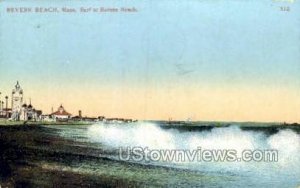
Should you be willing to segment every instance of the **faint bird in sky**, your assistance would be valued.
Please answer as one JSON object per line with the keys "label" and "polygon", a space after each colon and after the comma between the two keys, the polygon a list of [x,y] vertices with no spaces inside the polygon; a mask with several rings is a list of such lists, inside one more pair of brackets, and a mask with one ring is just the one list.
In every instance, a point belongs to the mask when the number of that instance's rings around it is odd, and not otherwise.
{"label": "faint bird in sky", "polygon": [[194,71],[195,70],[191,70],[193,69],[187,67],[186,64],[175,64],[176,70],[178,75],[185,75],[190,73]]}

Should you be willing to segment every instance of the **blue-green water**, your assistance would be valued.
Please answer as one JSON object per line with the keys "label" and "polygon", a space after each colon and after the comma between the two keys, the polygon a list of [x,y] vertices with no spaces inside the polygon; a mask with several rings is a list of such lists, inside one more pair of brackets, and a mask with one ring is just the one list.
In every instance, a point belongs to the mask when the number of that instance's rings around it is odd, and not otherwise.
{"label": "blue-green water", "polygon": [[[86,155],[96,155],[100,158],[107,158],[112,159],[112,163],[105,167],[100,163],[95,162],[80,164],[65,169],[78,172],[95,174],[100,173],[120,177],[129,181],[133,180],[141,182],[147,186],[180,186],[189,187],[193,186],[216,187],[295,187],[300,186],[300,136],[298,127],[291,127],[273,126],[269,124],[225,124],[217,127],[198,123],[193,123],[189,125],[171,125],[165,122],[141,122],[129,124],[105,124],[101,123],[85,126],[47,126],[48,128],[55,129],[60,136],[73,141],[79,147],[86,147],[94,150]],[[176,161],[164,160],[151,161],[141,160],[137,161],[132,159],[119,164],[120,158],[119,156],[120,148],[133,147],[148,148],[154,150],[186,150],[190,151],[195,150],[200,147],[208,150],[234,150],[239,153],[245,150],[274,150],[278,151],[278,162],[257,161],[243,162],[215,161],[207,162],[195,160]]]}

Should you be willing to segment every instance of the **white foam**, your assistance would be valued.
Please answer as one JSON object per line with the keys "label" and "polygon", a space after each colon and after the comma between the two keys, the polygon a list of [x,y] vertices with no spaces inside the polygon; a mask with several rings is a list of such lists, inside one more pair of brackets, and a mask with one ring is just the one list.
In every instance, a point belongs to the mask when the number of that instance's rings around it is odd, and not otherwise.
{"label": "white foam", "polygon": [[125,147],[133,147],[137,146],[142,147],[147,147],[150,149],[172,149],[176,147],[173,144],[173,135],[170,133],[163,130],[157,126],[153,124],[149,123],[141,123],[137,124],[133,123],[134,124],[97,124],[90,127],[88,131],[88,135],[92,141],[100,142],[106,145],[114,148]]}
{"label": "white foam", "polygon": [[291,130],[281,130],[281,131],[274,135],[272,135],[269,139],[268,137],[267,143],[270,147],[270,148],[278,150],[279,154],[279,161],[278,165],[283,168],[289,168],[290,166],[294,166],[299,165],[298,168],[294,169],[295,170],[299,170],[300,164],[300,136]]}
{"label": "white foam", "polygon": [[147,147],[150,149],[183,149],[192,150],[200,147],[203,149],[218,149],[225,150],[223,149],[236,150],[239,154],[244,150],[250,150],[261,149],[259,150],[273,149],[278,150],[279,154],[277,163],[246,162],[235,163],[229,162],[220,162],[206,163],[192,162],[184,164],[189,168],[193,168],[204,169],[208,171],[222,170],[238,172],[243,171],[259,171],[259,173],[265,172],[269,173],[273,170],[276,174],[282,171],[281,169],[294,169],[294,173],[299,176],[300,170],[297,170],[300,165],[300,136],[291,130],[282,130],[272,136],[268,137],[261,132],[245,131],[241,130],[238,126],[233,126],[221,128],[214,128],[210,131],[179,132],[177,129],[163,129],[153,123],[141,122],[142,123],[126,124],[111,124],[107,125],[103,124],[98,124],[91,126],[88,130],[88,136],[91,141],[101,143],[110,148],[129,147]]}

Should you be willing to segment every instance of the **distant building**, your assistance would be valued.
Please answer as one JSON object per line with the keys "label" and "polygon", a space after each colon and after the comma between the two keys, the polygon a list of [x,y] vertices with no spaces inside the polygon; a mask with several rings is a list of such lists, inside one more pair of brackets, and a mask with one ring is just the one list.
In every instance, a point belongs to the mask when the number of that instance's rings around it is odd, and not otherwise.
{"label": "distant building", "polygon": [[40,120],[42,115],[42,111],[40,110],[35,110],[31,104],[31,102],[29,105],[25,104],[23,104],[20,112],[19,120],[25,121],[30,120],[35,120],[33,121]]}
{"label": "distant building", "polygon": [[11,117],[12,113],[12,109],[10,108],[3,108],[1,112],[0,118],[1,117],[2,118],[6,118]]}
{"label": "distant building", "polygon": [[53,118],[52,120],[51,114],[43,114],[42,113],[41,118],[42,121],[53,122],[54,120]]}
{"label": "distant building", "polygon": [[27,103],[23,103],[23,90],[20,86],[19,82],[18,81],[14,88],[12,91],[11,104],[12,108],[11,109],[11,113],[10,118],[15,121],[26,121],[31,120],[36,121],[40,119],[42,114],[42,111],[40,110],[36,110],[31,104],[31,100],[29,105],[25,104]]}
{"label": "distant building", "polygon": [[14,120],[19,120],[20,118],[21,110],[23,102],[23,90],[20,86],[18,81],[17,84],[16,84],[14,89],[12,90],[11,105],[12,109],[12,113],[11,118]]}
{"label": "distant building", "polygon": [[137,120],[128,119],[120,118],[105,118],[101,120],[104,121],[106,123],[128,123],[137,122]]}
{"label": "distant building", "polygon": [[83,120],[82,115],[82,111],[80,110],[79,109],[78,116],[75,116],[71,118],[73,121],[82,121]]}
{"label": "distant building", "polygon": [[55,112],[49,115],[53,118],[51,119],[53,119],[57,121],[67,121],[71,118],[71,114],[66,111],[62,105],[61,105],[56,112]]}

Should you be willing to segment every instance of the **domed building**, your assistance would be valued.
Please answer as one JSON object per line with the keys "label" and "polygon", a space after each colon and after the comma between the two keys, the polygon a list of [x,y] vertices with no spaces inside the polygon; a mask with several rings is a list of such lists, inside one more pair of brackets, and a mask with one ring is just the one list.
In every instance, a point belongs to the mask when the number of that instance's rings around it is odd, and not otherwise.
{"label": "domed building", "polygon": [[41,119],[42,111],[38,110],[37,110],[31,105],[31,101],[29,105],[28,106],[25,102],[22,106],[20,114],[20,120],[22,121],[26,121],[30,120],[32,121],[36,121]]}
{"label": "domed building", "polygon": [[31,100],[29,105],[25,104],[27,103],[23,103],[23,90],[20,86],[19,82],[18,81],[14,88],[12,91],[12,102],[11,104],[12,108],[12,112],[11,119],[17,121],[26,121],[30,120],[35,121],[39,120],[41,115],[42,115],[42,111],[38,110],[35,110],[31,104]]}
{"label": "domed building", "polygon": [[71,114],[66,111],[62,105],[61,105],[56,112],[55,112],[49,115],[51,116],[53,120],[60,121],[67,121],[71,118]]}

